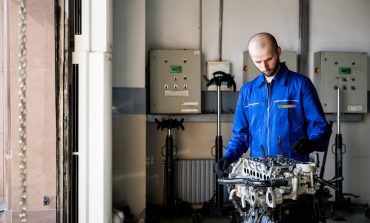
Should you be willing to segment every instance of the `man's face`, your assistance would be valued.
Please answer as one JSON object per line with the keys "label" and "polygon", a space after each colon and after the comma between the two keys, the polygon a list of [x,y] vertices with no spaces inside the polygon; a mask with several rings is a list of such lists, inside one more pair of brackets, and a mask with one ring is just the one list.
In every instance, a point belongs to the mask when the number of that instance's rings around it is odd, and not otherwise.
{"label": "man's face", "polygon": [[251,58],[255,65],[260,71],[264,73],[265,76],[269,77],[275,75],[275,67],[279,61],[280,52],[280,48],[273,50],[272,44],[270,42],[262,40],[256,40],[258,41],[251,42],[249,46],[249,51]]}

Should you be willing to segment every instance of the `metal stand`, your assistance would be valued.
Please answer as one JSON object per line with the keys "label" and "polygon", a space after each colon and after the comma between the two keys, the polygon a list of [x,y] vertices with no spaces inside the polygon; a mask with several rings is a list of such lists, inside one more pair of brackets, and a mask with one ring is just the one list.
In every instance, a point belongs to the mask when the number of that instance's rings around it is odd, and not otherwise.
{"label": "metal stand", "polygon": [[[161,122],[156,119],[155,120],[157,124],[157,128],[162,130],[165,128],[167,129],[166,142],[165,146],[162,149],[162,154],[165,158],[164,164],[165,174],[165,194],[164,205],[167,210],[174,209],[175,205],[174,190],[174,156],[176,155],[177,151],[174,152],[173,137],[171,133],[171,129],[174,128],[185,130],[183,124],[184,118],[179,121],[176,119],[162,119]],[[165,153],[163,150],[165,147]]]}
{"label": "metal stand", "polygon": [[167,129],[166,142],[165,146],[162,147],[161,154],[164,158],[163,164],[164,170],[164,191],[163,206],[149,203],[147,203],[146,214],[146,223],[156,223],[161,222],[161,217],[168,218],[172,221],[172,218],[185,215],[192,215],[192,210],[190,204],[175,198],[175,180],[174,163],[174,159],[177,154],[177,150],[173,143],[172,129],[176,128],[184,130],[183,123],[184,119],[179,120],[170,118],[168,119],[162,119],[162,121],[155,119],[156,124],[157,122],[157,129]]}
{"label": "metal stand", "polygon": [[[231,74],[225,74],[227,73],[220,71],[216,71],[218,72],[213,73],[213,78],[208,82],[207,86],[209,86],[215,84],[217,87],[217,132],[215,142],[215,162],[218,162],[223,156],[223,142],[221,134],[221,113],[222,103],[221,86],[223,82],[226,82],[229,89],[232,85],[234,93],[236,90],[236,85],[234,80]],[[216,207],[221,208],[223,207],[223,201],[224,197],[223,190],[223,185],[217,184],[218,178],[217,174],[215,183],[216,187]]]}
{"label": "metal stand", "polygon": [[[359,210],[363,209],[367,218],[370,218],[369,204],[364,204],[352,203],[350,197],[358,198],[360,196],[348,193],[343,193],[343,184],[342,186],[343,178],[343,155],[346,151],[346,147],[343,143],[341,131],[341,122],[340,118],[341,108],[341,92],[339,88],[337,90],[337,132],[335,138],[335,153],[334,151],[335,157],[335,177],[329,182],[335,183],[336,188],[335,193],[335,201],[333,206],[333,210],[332,217],[335,220],[342,221],[346,218],[336,216],[336,211],[341,210]],[[326,153],[323,159],[326,160]],[[323,172],[319,174],[323,176]]]}
{"label": "metal stand", "polygon": [[340,109],[340,90],[338,87],[337,92],[337,133],[335,137],[335,179],[339,179],[340,180],[336,180],[335,184],[337,188],[335,192],[335,206],[338,208],[342,206],[343,202],[343,193],[342,189],[343,173],[343,145],[341,132]]}
{"label": "metal stand", "polygon": [[[214,83],[217,87],[217,132],[215,140],[215,152],[214,154],[216,163],[223,157],[223,142],[221,134],[221,110],[222,106],[221,83],[226,82],[228,88],[233,87],[233,91],[236,92],[236,85],[234,80],[231,74],[227,74],[221,71],[216,71],[218,72],[213,73],[213,79],[209,80],[207,86],[214,85]],[[200,215],[224,216],[228,216],[234,218],[231,212],[234,210],[232,205],[229,209],[224,205],[224,189],[223,185],[218,184],[218,177],[216,174],[215,186],[216,190],[214,195],[209,202],[204,202],[202,208],[194,211],[193,216],[193,222],[200,222]]]}

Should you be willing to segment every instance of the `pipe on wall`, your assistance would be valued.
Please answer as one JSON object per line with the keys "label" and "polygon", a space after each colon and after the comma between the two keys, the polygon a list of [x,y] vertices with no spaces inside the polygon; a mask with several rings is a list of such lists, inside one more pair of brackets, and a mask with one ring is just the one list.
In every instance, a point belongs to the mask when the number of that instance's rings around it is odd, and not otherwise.
{"label": "pipe on wall", "polygon": [[222,61],[222,43],[223,39],[222,41],[223,29],[223,0],[220,0],[219,5],[220,3],[219,10],[219,34],[218,32],[219,38],[219,42],[218,46],[219,54],[219,61]]}
{"label": "pipe on wall", "polygon": [[299,72],[303,74],[308,75],[308,50],[309,44],[308,40],[309,20],[309,0],[299,0],[299,64],[298,68]]}

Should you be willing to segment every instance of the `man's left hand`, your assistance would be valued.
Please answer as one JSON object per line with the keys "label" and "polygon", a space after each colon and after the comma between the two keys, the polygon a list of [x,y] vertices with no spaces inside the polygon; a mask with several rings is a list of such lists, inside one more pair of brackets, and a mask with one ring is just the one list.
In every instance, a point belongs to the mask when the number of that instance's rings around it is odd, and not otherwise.
{"label": "man's left hand", "polygon": [[297,155],[303,156],[307,155],[312,152],[313,152],[315,147],[315,143],[311,140],[306,137],[302,138],[295,143],[294,144],[292,148],[294,153],[299,154]]}

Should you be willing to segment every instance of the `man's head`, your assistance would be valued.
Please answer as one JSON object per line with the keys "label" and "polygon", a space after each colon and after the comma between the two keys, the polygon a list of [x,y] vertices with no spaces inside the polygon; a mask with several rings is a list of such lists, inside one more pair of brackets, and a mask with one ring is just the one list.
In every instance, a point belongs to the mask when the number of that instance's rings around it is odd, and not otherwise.
{"label": "man's head", "polygon": [[266,77],[274,76],[277,70],[279,62],[279,57],[281,53],[281,50],[277,43],[275,37],[268,33],[259,33],[252,36],[249,41],[248,46],[249,53],[253,62],[258,69],[263,72]]}

